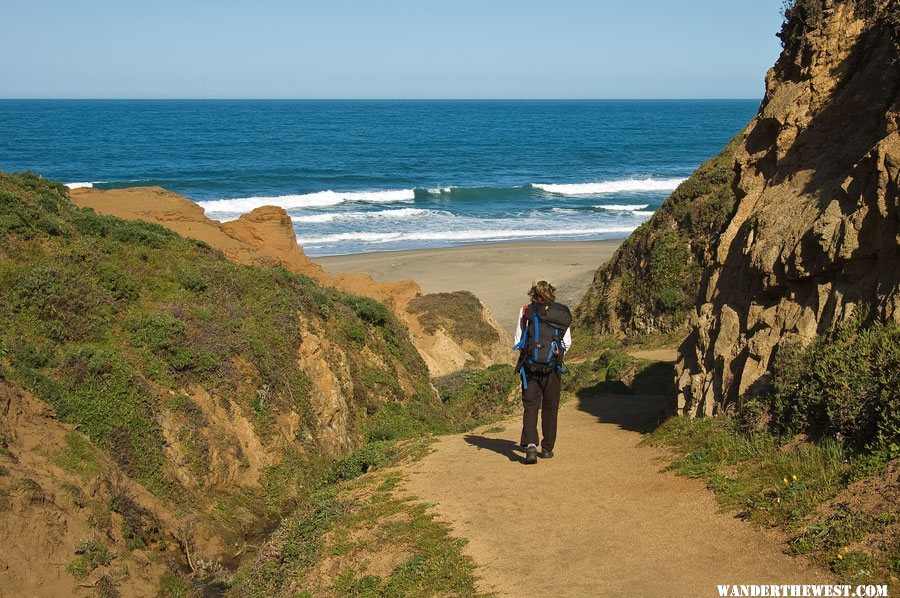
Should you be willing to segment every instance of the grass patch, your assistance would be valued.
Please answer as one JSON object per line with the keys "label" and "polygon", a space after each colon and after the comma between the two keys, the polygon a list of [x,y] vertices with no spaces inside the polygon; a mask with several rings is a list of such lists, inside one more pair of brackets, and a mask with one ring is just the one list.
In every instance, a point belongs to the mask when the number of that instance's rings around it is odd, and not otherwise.
{"label": "grass patch", "polygon": [[409,303],[408,310],[416,315],[427,333],[434,334],[438,328],[445,328],[452,337],[480,345],[488,345],[500,340],[499,333],[488,323],[483,314],[484,309],[479,299],[469,291],[426,294],[415,298]]}
{"label": "grass patch", "polygon": [[[264,556],[247,565],[237,573],[228,595],[241,596],[266,596],[283,594],[289,587],[291,593],[303,596],[321,595],[378,596],[475,596],[474,564],[460,553],[465,542],[451,537],[446,526],[436,521],[425,506],[410,499],[395,497],[394,490],[402,479],[399,472],[371,472],[365,475],[327,482],[311,499],[306,507],[290,518],[275,532],[263,551]],[[350,467],[351,476],[360,470],[356,467]]]}
{"label": "grass patch", "polygon": [[112,561],[113,557],[108,548],[104,543],[96,539],[81,541],[75,548],[76,558],[67,566],[67,570],[74,576],[80,578],[85,577],[98,567],[107,565]]}
{"label": "grass patch", "polygon": [[84,436],[76,432],[68,432],[65,437],[65,448],[58,452],[53,459],[54,463],[66,471],[77,475],[86,481],[93,477],[101,471],[101,464],[95,450]]}
{"label": "grass patch", "polygon": [[158,595],[169,598],[186,598],[191,595],[191,586],[182,578],[170,572],[164,572],[160,578],[158,588]]}
{"label": "grass patch", "polygon": [[[780,529],[791,537],[784,550],[792,554],[807,554],[816,563],[835,572],[845,583],[884,583],[891,576],[891,564],[900,552],[900,546],[884,549],[878,548],[878,535],[900,522],[900,512],[896,507],[876,513],[844,502],[835,503],[835,497],[846,495],[855,466],[844,446],[831,438],[819,443],[788,441],[764,432],[743,433],[731,419],[673,417],[645,437],[648,443],[670,449],[674,454],[670,469],[680,475],[703,480],[716,497],[722,508],[758,525]],[[870,484],[877,481],[877,476],[869,479]]]}

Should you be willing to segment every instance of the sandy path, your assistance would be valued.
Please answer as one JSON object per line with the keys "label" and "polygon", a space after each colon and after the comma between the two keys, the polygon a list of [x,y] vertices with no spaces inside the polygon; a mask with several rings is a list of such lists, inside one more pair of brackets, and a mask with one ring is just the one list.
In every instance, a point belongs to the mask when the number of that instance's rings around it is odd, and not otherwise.
{"label": "sandy path", "polygon": [[558,299],[574,308],[588,287],[599,264],[607,261],[622,240],[588,241],[520,242],[467,245],[449,248],[372,253],[312,258],[330,273],[359,272],[369,274],[380,281],[408,278],[417,281],[425,293],[452,291],[466,289],[477,295],[502,325],[513,331],[518,310],[527,301],[526,292],[534,281],[544,279],[551,281],[557,288]]}
{"label": "sandy path", "polygon": [[505,421],[502,432],[448,436],[439,440],[433,453],[411,468],[407,489],[421,499],[436,504],[437,516],[450,524],[456,535],[470,540],[465,550],[477,562],[483,589],[510,596],[609,596],[674,597],[717,596],[716,583],[827,583],[828,575],[810,568],[804,561],[782,555],[778,540],[729,515],[719,513],[714,497],[701,483],[663,472],[660,451],[641,445],[638,430],[662,410],[662,397],[606,396],[572,399],[561,408],[556,457],[532,466],[522,465],[523,455],[515,445],[519,432],[519,420]]}

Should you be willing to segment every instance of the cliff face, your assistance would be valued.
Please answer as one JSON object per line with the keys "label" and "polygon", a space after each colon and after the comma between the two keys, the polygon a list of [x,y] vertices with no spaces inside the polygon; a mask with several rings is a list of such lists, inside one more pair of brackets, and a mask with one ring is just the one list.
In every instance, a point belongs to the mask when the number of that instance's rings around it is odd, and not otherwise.
{"label": "cliff face", "polygon": [[637,229],[620,247],[609,261],[598,269],[590,286],[575,313],[580,325],[600,334],[610,334],[627,339],[650,334],[673,334],[684,333],[699,290],[701,273],[712,264],[715,240],[725,227],[734,204],[734,193],[732,189],[734,150],[745,137],[740,133],[722,152],[701,165],[690,178],[679,186],[649,221]]}
{"label": "cliff face", "polygon": [[[413,342],[432,376],[442,376],[467,367],[483,367],[509,361],[511,341],[505,330],[496,323],[488,310],[475,298],[475,305],[463,313],[456,312],[456,319],[483,327],[489,332],[476,343],[454,332],[458,324],[437,311],[433,316],[442,320],[437,326],[423,327],[421,309],[410,310],[410,303],[417,299],[422,299],[420,286],[411,280],[379,282],[364,274],[330,274],[306,257],[297,241],[290,218],[282,208],[266,206],[254,210],[233,221],[221,223],[207,219],[201,207],[184,197],[157,187],[107,190],[73,189],[69,196],[76,205],[128,220],[141,220],[160,224],[184,236],[200,240],[223,252],[226,258],[237,263],[261,266],[282,266],[296,273],[307,275],[323,285],[346,292],[371,298],[384,303],[408,328]],[[427,295],[417,304],[440,305],[439,298]]]}
{"label": "cliff face", "polygon": [[897,197],[900,184],[900,104],[900,62],[897,43],[898,2],[809,1],[790,8],[781,36],[786,48],[766,77],[766,93],[758,113],[745,130],[745,137],[734,149],[732,188],[737,202],[717,241],[710,264],[704,269],[690,334],[682,345],[676,369],[678,410],[688,414],[708,414],[731,410],[744,394],[764,389],[779,348],[789,343],[805,343],[863,308],[879,319],[900,321],[900,208]]}

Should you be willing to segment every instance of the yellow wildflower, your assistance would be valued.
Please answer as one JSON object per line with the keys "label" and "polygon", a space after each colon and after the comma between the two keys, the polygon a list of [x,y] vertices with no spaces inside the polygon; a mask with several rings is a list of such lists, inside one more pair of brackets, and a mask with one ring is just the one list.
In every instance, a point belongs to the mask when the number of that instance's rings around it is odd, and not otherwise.
{"label": "yellow wildflower", "polygon": [[793,476],[792,474],[792,479],[793,481],[797,481],[798,478],[797,477],[795,473]]}
{"label": "yellow wildflower", "polygon": [[843,560],[843,555],[839,554],[838,553],[837,557],[839,560]]}

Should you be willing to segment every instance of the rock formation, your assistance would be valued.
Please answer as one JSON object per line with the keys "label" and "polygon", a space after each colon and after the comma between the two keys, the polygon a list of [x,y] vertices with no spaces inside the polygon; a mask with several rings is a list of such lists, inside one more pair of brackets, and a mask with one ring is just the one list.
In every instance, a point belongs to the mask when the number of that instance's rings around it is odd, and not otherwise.
{"label": "rock formation", "polygon": [[306,257],[297,241],[290,218],[282,208],[271,206],[257,208],[236,220],[222,223],[208,219],[200,206],[182,196],[158,187],[139,187],[112,190],[81,188],[70,191],[70,198],[78,206],[91,208],[100,213],[131,220],[142,220],[160,224],[184,236],[200,240],[221,251],[229,260],[243,264],[263,266],[282,266],[294,272],[309,276],[321,284],[346,292],[371,298],[386,304],[409,329],[413,342],[433,376],[445,375],[466,367],[481,367],[509,361],[511,341],[506,331],[495,322],[492,315],[480,303],[463,316],[495,332],[480,342],[474,343],[453,333],[454,327],[450,321],[426,331],[420,321],[422,313],[409,311],[410,302],[421,296],[421,288],[412,280],[378,282],[365,274],[330,274]]}
{"label": "rock formation", "polygon": [[790,9],[781,36],[786,48],[766,79],[766,94],[756,117],[747,127],[745,140],[735,151],[733,188],[737,199],[734,212],[718,241],[712,266],[706,270],[691,333],[682,346],[677,367],[677,409],[686,414],[708,414],[732,409],[743,395],[765,388],[778,348],[788,343],[805,343],[864,308],[882,320],[900,320],[900,138],[900,56],[897,44],[897,2],[864,3],[848,2],[802,2]]}
{"label": "rock formation", "polygon": [[627,338],[662,332],[684,338],[676,368],[676,406],[680,413],[695,415],[729,412],[742,398],[766,389],[779,348],[791,343],[806,343],[862,309],[881,320],[900,320],[900,199],[900,103],[900,4],[895,0],[863,1],[799,0],[787,7],[782,33],[784,51],[766,77],[766,92],[757,115],[720,155],[704,164],[673,194],[649,222],[637,230],[608,264],[600,268],[576,315],[596,331]]}

